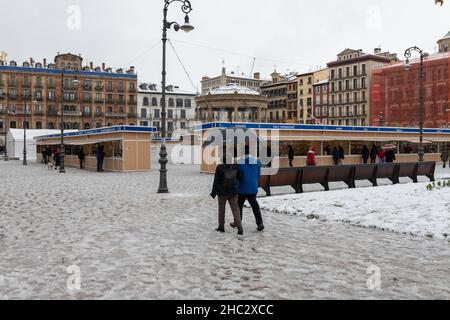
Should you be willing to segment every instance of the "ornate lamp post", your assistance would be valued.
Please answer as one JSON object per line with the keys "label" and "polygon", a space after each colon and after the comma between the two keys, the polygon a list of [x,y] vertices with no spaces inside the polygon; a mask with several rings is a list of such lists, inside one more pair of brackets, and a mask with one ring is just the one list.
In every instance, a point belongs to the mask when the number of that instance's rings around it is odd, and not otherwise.
{"label": "ornate lamp post", "polygon": [[[70,64],[69,64],[63,68],[61,74],[61,116],[60,120],[61,136],[60,149],[61,147],[60,156],[60,168],[59,172],[62,173],[66,173],[65,168],[64,161],[65,155],[64,134],[64,75],[65,71],[72,70],[70,71],[78,72],[78,68],[77,67]],[[75,80],[74,79],[72,83],[76,85],[79,81]]]}
{"label": "ornate lamp post", "polygon": [[[160,170],[160,180],[158,193],[167,193],[169,192],[167,184],[167,151],[165,143],[166,133],[166,54],[167,32],[173,25],[175,31],[179,31],[180,29],[186,32],[191,32],[194,28],[189,22],[189,18],[188,14],[192,11],[192,7],[190,1],[186,0],[165,0],[165,3],[163,11],[163,33],[162,40],[163,44],[162,61],[162,114],[161,112],[162,118],[161,143],[160,158],[159,162],[161,167]],[[182,4],[181,10],[186,14],[185,19],[185,23],[181,26],[175,22],[168,22],[167,19],[168,8],[172,2],[181,2]]]}
{"label": "ornate lamp post", "polygon": [[419,123],[420,127],[419,146],[419,161],[422,162],[424,161],[424,146],[423,142],[424,124],[424,61],[425,53],[418,47],[414,46],[406,50],[404,55],[406,58],[405,68],[409,70],[411,67],[409,59],[410,59],[413,51],[419,52],[420,56],[420,112],[419,110],[420,118]]}

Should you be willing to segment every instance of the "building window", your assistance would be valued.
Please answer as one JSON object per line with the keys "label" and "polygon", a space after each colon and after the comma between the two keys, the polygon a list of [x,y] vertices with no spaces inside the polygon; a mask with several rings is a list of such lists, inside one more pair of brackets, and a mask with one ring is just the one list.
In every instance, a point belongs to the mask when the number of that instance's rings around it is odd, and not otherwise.
{"label": "building window", "polygon": [[185,108],[191,108],[191,100],[189,99],[185,99],[184,104],[185,102]]}
{"label": "building window", "polygon": [[158,106],[158,102],[157,98],[152,98],[152,106]]}
{"label": "building window", "polygon": [[177,99],[176,102],[176,106],[179,107],[183,107],[183,99]]}
{"label": "building window", "polygon": [[147,116],[147,109],[143,108],[142,110],[141,108],[141,116],[142,118],[146,118]]}
{"label": "building window", "polygon": [[186,119],[186,110],[181,110],[181,116],[180,114],[181,119]]}
{"label": "building window", "polygon": [[53,122],[49,122],[47,127],[49,128],[47,129],[54,129],[55,127],[54,123]]}
{"label": "building window", "polygon": [[10,128],[16,128],[16,121],[11,121],[10,124]]}
{"label": "building window", "polygon": [[170,98],[168,102],[169,107],[174,107],[174,99],[172,98]]}
{"label": "building window", "polygon": [[171,119],[173,118],[173,110],[169,109],[168,112],[168,118]]}
{"label": "building window", "polygon": [[160,117],[160,110],[159,109],[155,109],[154,112],[154,118],[159,119]]}
{"label": "building window", "polygon": [[143,101],[143,105],[145,106],[149,106],[149,98],[148,97],[144,97]]}
{"label": "building window", "polygon": [[181,122],[180,124],[180,128],[182,129],[186,129],[186,123],[185,122]]}

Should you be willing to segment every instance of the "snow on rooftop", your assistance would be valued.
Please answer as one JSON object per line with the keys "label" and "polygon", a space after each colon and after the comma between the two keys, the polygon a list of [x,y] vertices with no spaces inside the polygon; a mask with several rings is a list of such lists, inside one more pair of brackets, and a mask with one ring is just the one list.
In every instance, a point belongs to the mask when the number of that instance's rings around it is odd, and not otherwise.
{"label": "snow on rooftop", "polygon": [[[32,140],[36,137],[49,135],[53,134],[57,134],[61,133],[61,130],[42,129],[27,129],[26,131],[26,135],[27,139]],[[15,141],[23,141],[24,139],[24,130],[22,129],[9,129],[9,133]],[[64,130],[65,133],[75,132],[79,130]]]}
{"label": "snow on rooftop", "polygon": [[232,83],[225,86],[216,89],[212,89],[208,94],[214,95],[233,94],[237,94],[256,95],[260,95],[260,93],[255,90],[245,87],[240,86]]}
{"label": "snow on rooftop", "polygon": [[[160,84],[144,83],[140,83],[138,87],[139,93],[162,93],[162,87]],[[166,94],[175,94],[192,95],[196,95],[197,93],[193,91],[185,90],[177,86],[169,85],[167,86],[166,87]]]}

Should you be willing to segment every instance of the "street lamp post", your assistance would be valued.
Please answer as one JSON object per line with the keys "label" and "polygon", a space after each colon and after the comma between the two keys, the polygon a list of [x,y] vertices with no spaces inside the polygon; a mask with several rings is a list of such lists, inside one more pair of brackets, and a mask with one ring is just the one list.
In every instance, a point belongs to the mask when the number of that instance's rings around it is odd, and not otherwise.
{"label": "street lamp post", "polygon": [[[167,32],[173,25],[175,31],[179,31],[180,29],[186,32],[191,32],[194,28],[189,22],[189,18],[188,14],[193,10],[189,0],[165,0],[163,12],[164,19],[163,20],[163,31],[162,40],[163,44],[162,59],[162,97],[161,101],[162,105],[162,112],[161,114],[162,118],[161,143],[160,158],[159,162],[160,164],[160,180],[158,193],[167,193],[169,192],[167,184],[167,165],[168,161],[167,156],[167,151],[165,143],[166,135],[166,54]],[[182,4],[181,10],[186,14],[185,18],[185,22],[181,27],[178,23],[167,21],[168,8],[172,2],[181,2]]]}
{"label": "street lamp post", "polygon": [[[60,149],[61,147],[60,154],[60,168],[59,173],[66,173],[65,168],[65,155],[64,134],[64,72],[70,70],[71,70],[77,73],[78,69],[77,67],[70,64],[69,64],[63,68],[61,74],[61,111],[60,122],[61,134]],[[72,83],[76,85],[79,82],[75,79]]]}
{"label": "street lamp post", "polygon": [[406,61],[405,68],[409,69],[411,67],[409,59],[410,59],[413,51],[419,52],[420,56],[420,92],[419,121],[420,130],[419,143],[419,152],[418,150],[419,157],[419,161],[422,162],[424,161],[424,146],[423,142],[424,126],[424,62],[425,52],[416,46],[410,48],[406,50],[404,55],[407,59]]}
{"label": "street lamp post", "polygon": [[26,166],[27,164],[27,156],[26,143],[27,145],[26,132],[27,127],[26,116],[27,111],[25,108],[24,113],[23,127],[24,131],[24,140],[23,157],[23,165]]}

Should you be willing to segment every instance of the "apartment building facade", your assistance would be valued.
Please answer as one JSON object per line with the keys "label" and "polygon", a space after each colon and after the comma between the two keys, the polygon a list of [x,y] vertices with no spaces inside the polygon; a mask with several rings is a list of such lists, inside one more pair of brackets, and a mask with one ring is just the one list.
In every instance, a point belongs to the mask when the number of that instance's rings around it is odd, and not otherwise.
{"label": "apartment building facade", "polygon": [[260,73],[254,73],[253,78],[247,77],[243,74],[237,74],[234,72],[227,73],[227,69],[223,66],[221,75],[216,77],[211,78],[207,76],[203,76],[201,83],[201,91],[202,95],[206,95],[212,90],[218,89],[230,84],[234,84],[242,87],[251,89],[260,92],[262,83],[265,81],[260,79]]}
{"label": "apartment building facade", "polygon": [[313,91],[314,95],[313,104],[313,124],[328,125],[329,97],[329,78],[324,80],[313,84]]}
{"label": "apartment building facade", "polygon": [[[20,66],[14,61],[0,61],[0,134],[6,135],[9,128],[21,128],[26,127],[32,129],[59,129],[61,125],[61,111],[64,110],[64,128],[69,129],[87,129],[98,127],[121,125],[137,125],[137,76],[134,71],[134,67],[130,67],[125,73],[123,69],[118,69],[114,72],[104,64],[100,67],[94,67],[93,62],[88,65],[83,65],[83,57],[68,53],[56,56],[53,63],[47,64],[46,59],[41,62],[36,62],[32,59],[25,62]],[[64,68],[69,65],[76,67],[76,71],[65,70],[62,78]]]}
{"label": "apartment building facade", "polygon": [[[196,116],[196,103],[195,101],[196,93],[183,90],[176,86],[170,85],[166,87],[166,126],[167,138],[173,137],[175,132],[179,130],[185,130],[191,127],[194,123]],[[162,124],[162,89],[160,85],[149,83],[140,83],[138,87],[138,118],[140,126],[151,127],[157,128],[157,135],[160,135]]]}
{"label": "apartment building facade", "polygon": [[[420,115],[420,62],[418,58],[410,60],[411,67],[406,70],[403,62],[385,66],[374,70],[372,88],[372,125],[377,126],[410,127],[419,127]],[[450,127],[450,52],[443,52],[426,56],[424,60],[424,126],[430,128]]]}
{"label": "apartment building facade", "polygon": [[337,60],[327,64],[330,70],[330,99],[328,119],[330,125],[341,125],[364,126],[370,125],[371,121],[371,94],[372,74],[374,67],[379,67],[393,62],[398,60],[395,54],[383,52],[378,47],[373,54],[367,54],[360,50],[347,49],[337,55]]}
{"label": "apartment building facade", "polygon": [[[294,91],[296,79],[295,75],[282,75],[275,71],[271,75],[271,80],[261,85],[261,92],[263,96],[267,97],[267,121],[274,123],[285,123],[292,122],[295,108],[291,105],[297,104],[294,94]],[[288,109],[288,99],[290,103],[290,109]]]}
{"label": "apartment building facade", "polygon": [[315,71],[304,73],[297,75],[298,89],[298,123],[305,124],[310,124],[318,122],[315,117],[313,108],[315,95],[314,92],[314,84],[324,81],[329,79],[329,70],[330,69],[326,68]]}

